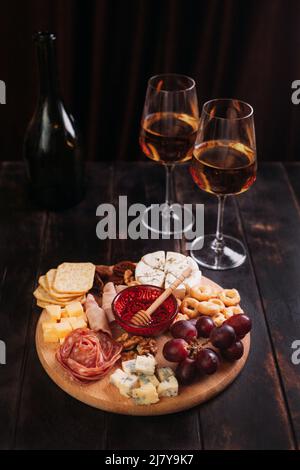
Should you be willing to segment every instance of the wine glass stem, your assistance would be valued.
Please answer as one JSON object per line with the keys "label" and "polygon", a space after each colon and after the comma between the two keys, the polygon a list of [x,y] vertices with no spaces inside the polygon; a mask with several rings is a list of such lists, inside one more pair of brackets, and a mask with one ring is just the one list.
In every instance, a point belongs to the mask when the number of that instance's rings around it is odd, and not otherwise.
{"label": "wine glass stem", "polygon": [[173,188],[174,190],[173,179],[173,173],[174,165],[165,165],[166,175],[166,185],[165,200],[165,204],[171,206],[174,202],[174,194]]}
{"label": "wine glass stem", "polygon": [[215,239],[213,243],[213,249],[220,255],[223,251],[224,247],[223,230],[224,208],[225,204],[226,196],[222,195],[221,196],[217,196],[218,198],[218,211],[217,224],[216,235]]}

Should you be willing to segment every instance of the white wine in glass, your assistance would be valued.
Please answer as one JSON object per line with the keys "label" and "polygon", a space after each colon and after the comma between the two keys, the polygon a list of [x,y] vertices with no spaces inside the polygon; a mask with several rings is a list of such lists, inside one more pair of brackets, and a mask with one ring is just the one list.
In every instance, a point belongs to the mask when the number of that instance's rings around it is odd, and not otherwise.
{"label": "white wine in glass", "polygon": [[223,235],[223,219],[225,199],[230,195],[237,195],[248,190],[255,180],[257,168],[255,136],[253,110],[249,104],[235,99],[216,99],[204,104],[201,117],[201,122],[190,170],[195,183],[204,191],[217,196],[218,200],[218,217],[216,234],[204,236],[195,240],[191,247],[191,256],[203,267],[218,270],[223,270],[239,266],[246,260],[246,251],[242,242],[230,236]]}
{"label": "white wine in glass", "polygon": [[[166,171],[166,191],[162,214],[162,222],[166,222],[166,228],[161,228],[150,223],[152,207],[148,207],[145,213],[144,225],[153,232],[170,235],[188,230],[191,225],[176,229],[176,212],[175,207],[180,207],[176,203],[174,194],[173,173],[174,166],[191,160],[199,126],[199,116],[196,90],[194,80],[187,76],[175,74],[156,75],[149,79],[141,123],[140,138],[140,145],[143,152],[149,159],[164,166]],[[182,215],[182,220],[187,220],[183,214],[183,207],[181,207]]]}

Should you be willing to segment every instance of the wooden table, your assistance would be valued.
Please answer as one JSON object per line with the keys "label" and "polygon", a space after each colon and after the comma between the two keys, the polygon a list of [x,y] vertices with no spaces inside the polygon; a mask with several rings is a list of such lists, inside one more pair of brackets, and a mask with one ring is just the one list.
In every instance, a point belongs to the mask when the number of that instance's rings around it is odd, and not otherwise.
{"label": "wooden table", "polygon": [[[89,188],[86,199],[77,207],[62,213],[49,213],[33,208],[27,197],[23,164],[19,163],[2,163],[0,170],[0,337],[7,344],[7,364],[0,366],[0,447],[23,449],[172,449],[296,449],[300,442],[300,367],[291,363],[291,343],[300,338],[300,164],[283,165],[279,163],[260,165],[257,182],[248,193],[228,200],[225,215],[225,231],[242,239],[249,249],[248,261],[242,267],[226,272],[203,271],[205,275],[226,287],[236,287],[241,293],[244,308],[251,315],[254,325],[250,355],[243,372],[233,384],[219,396],[203,405],[188,411],[172,415],[146,418],[115,415],[93,409],[75,400],[62,391],[48,378],[37,358],[34,340],[35,328],[39,313],[32,296],[39,275],[64,260],[73,261],[88,260],[98,263],[110,263],[124,259],[138,260],[143,253],[153,251],[160,248],[182,250],[185,245],[179,240],[122,240],[100,241],[96,236],[96,207],[103,202],[118,202],[118,195],[127,194],[129,202],[159,202],[163,200],[164,174],[159,166],[147,162],[136,164],[92,164],[88,166]],[[216,201],[196,188],[186,168],[182,167],[176,170],[176,190],[179,201],[205,203],[206,233],[214,230],[216,219]]]}

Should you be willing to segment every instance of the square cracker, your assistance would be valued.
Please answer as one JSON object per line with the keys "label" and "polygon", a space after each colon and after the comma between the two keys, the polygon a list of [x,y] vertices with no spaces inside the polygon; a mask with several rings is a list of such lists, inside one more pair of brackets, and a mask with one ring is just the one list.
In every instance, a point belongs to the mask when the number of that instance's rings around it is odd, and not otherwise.
{"label": "square cracker", "polygon": [[43,303],[60,305],[61,306],[65,306],[65,305],[74,301],[82,301],[85,295],[81,295],[76,297],[65,297],[67,298],[56,300],[58,299],[54,298],[46,291],[39,285],[37,289],[34,292],[34,297],[38,300]]}
{"label": "square cracker", "polygon": [[50,294],[46,291],[44,289],[40,284],[36,290],[35,290],[33,294],[36,299],[44,303],[62,305],[63,302],[61,300],[57,300],[50,296]]}
{"label": "square cracker", "polygon": [[[69,293],[63,292],[65,293],[60,293],[54,290],[53,285],[55,278],[57,269],[51,269],[46,273],[44,282],[46,286],[45,290],[54,298],[58,300],[62,299],[65,300],[71,299],[79,296],[84,294],[84,292],[76,293]],[[40,285],[44,287],[42,283],[40,281]]]}
{"label": "square cracker", "polygon": [[70,294],[74,293],[81,294],[84,292],[86,292],[92,288],[94,280],[95,269],[95,265],[91,263],[66,263],[68,262],[60,264],[57,269],[56,274],[53,285],[54,290],[60,293],[66,293]]}

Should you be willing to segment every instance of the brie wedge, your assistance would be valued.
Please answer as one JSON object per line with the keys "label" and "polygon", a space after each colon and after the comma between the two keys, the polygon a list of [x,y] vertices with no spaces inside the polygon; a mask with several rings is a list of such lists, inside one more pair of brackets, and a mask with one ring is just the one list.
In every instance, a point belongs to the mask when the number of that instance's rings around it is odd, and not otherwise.
{"label": "brie wedge", "polygon": [[157,251],[157,252],[147,254],[143,256],[140,262],[136,265],[135,276],[136,280],[142,284],[149,284],[154,286],[167,288],[171,286],[174,281],[181,275],[186,268],[191,267],[192,271],[191,275],[180,284],[175,291],[175,296],[182,298],[186,295],[188,289],[201,284],[201,272],[196,262],[191,257],[183,255],[182,253],[172,252]]}
{"label": "brie wedge", "polygon": [[142,257],[142,261],[149,266],[156,269],[164,270],[165,262],[165,252],[163,251],[158,251],[156,252],[147,254]]}

